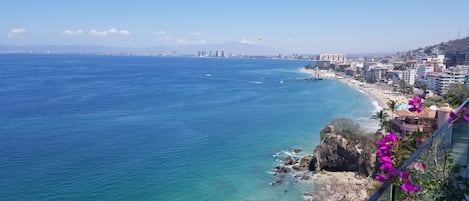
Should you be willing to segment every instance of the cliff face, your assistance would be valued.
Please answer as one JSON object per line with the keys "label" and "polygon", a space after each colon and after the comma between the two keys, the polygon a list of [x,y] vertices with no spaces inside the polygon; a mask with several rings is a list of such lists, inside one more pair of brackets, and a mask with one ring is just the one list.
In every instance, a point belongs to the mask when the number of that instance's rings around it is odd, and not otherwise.
{"label": "cliff face", "polygon": [[348,139],[342,135],[334,133],[328,133],[321,144],[316,147],[314,151],[313,156],[309,165],[309,170],[314,171],[319,171],[324,170],[333,172],[346,171],[354,172],[367,177],[373,174],[375,159],[375,155],[372,151],[365,148],[366,144],[359,140],[354,140]]}

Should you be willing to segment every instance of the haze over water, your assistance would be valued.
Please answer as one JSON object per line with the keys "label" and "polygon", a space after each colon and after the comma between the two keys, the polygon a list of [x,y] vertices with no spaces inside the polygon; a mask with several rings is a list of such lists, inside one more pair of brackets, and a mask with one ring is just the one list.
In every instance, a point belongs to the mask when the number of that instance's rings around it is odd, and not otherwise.
{"label": "haze over water", "polygon": [[5,200],[232,200],[300,200],[302,193],[310,190],[310,185],[288,181],[280,186],[269,186],[274,179],[269,173],[278,162],[272,155],[283,150],[288,150],[298,146],[309,152],[319,143],[319,131],[331,118],[346,117],[354,119],[369,119],[374,108],[367,96],[335,81],[295,81],[296,77],[306,76],[297,71],[308,61],[177,58],[92,56],[77,55],[0,55],[0,157],[0,199]]}

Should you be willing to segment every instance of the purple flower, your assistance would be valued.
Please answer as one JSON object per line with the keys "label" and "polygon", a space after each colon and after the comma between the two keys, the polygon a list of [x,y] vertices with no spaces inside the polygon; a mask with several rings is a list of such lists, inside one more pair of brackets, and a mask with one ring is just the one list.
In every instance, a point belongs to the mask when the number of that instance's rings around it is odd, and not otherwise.
{"label": "purple flower", "polygon": [[385,138],[385,142],[395,142],[397,141],[397,137],[394,133],[390,132],[385,136],[384,140]]}
{"label": "purple flower", "polygon": [[408,181],[401,186],[402,190],[406,192],[407,193],[411,193],[420,191],[420,187],[411,183],[412,182]]}
{"label": "purple flower", "polygon": [[463,120],[465,121],[469,121],[469,112],[468,114],[464,114],[466,111],[466,107],[462,107],[459,112],[461,115],[462,117],[463,115]]}
{"label": "purple flower", "polygon": [[392,161],[391,157],[387,156],[384,156],[380,157],[380,162],[383,163],[392,163]]}
{"label": "purple flower", "polygon": [[450,112],[449,123],[452,123],[456,121],[458,117],[458,115],[453,111]]}
{"label": "purple flower", "polygon": [[381,165],[380,169],[387,172],[395,171],[396,170],[392,165],[391,163],[385,163]]}
{"label": "purple flower", "polygon": [[384,140],[380,140],[376,142],[377,147],[380,147],[386,145],[386,142]]}
{"label": "purple flower", "polygon": [[384,182],[388,179],[387,178],[386,176],[382,174],[378,174],[375,178],[375,180],[382,182]]}
{"label": "purple flower", "polygon": [[469,114],[465,114],[467,115],[464,115],[463,119],[465,120],[463,121],[469,121]]}
{"label": "purple flower", "polygon": [[469,113],[465,115],[467,107],[463,107],[458,111],[460,112],[456,113],[453,111],[450,112],[449,123],[459,123],[461,118],[465,121],[469,121]]}
{"label": "purple flower", "polygon": [[405,172],[406,171],[401,171],[400,174],[400,176],[402,180],[404,183],[408,181],[409,181],[410,177],[409,173]]}
{"label": "purple flower", "polygon": [[378,150],[376,153],[378,157],[387,156],[391,156],[392,155],[390,151],[388,150]]}
{"label": "purple flower", "polygon": [[412,200],[408,197],[405,199],[401,201],[410,201]]}
{"label": "purple flower", "polygon": [[425,171],[426,167],[425,163],[421,162],[417,162],[413,164],[414,168],[417,170],[421,171]]}
{"label": "purple flower", "polygon": [[397,170],[394,168],[393,168],[389,170],[388,175],[389,177],[393,177],[397,176]]}
{"label": "purple flower", "polygon": [[421,144],[424,142],[424,139],[418,138],[417,140],[416,138],[416,143]]}
{"label": "purple flower", "polygon": [[414,96],[413,98],[409,100],[408,105],[412,106],[409,109],[410,112],[414,112],[417,111],[419,113],[423,111],[422,106],[422,99],[420,97]]}

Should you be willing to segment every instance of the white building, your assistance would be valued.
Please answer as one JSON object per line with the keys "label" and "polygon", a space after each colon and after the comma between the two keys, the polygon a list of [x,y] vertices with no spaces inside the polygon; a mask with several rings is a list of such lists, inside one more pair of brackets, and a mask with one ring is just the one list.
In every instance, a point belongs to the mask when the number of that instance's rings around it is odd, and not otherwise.
{"label": "white building", "polygon": [[332,63],[346,63],[347,59],[345,54],[320,54],[319,56],[319,60],[322,61],[330,61]]}
{"label": "white building", "polygon": [[439,95],[445,94],[448,90],[450,85],[454,83],[464,83],[466,80],[466,76],[463,72],[459,71],[450,71],[452,72],[448,72],[440,73],[436,78],[435,84],[435,88],[434,92]]}
{"label": "white building", "polygon": [[416,69],[411,69],[404,71],[404,80],[411,85],[414,85],[415,84],[416,76]]}
{"label": "white building", "polygon": [[393,83],[399,83],[399,80],[403,80],[407,83],[411,85],[413,85],[415,84],[416,76],[416,69],[408,69],[410,70],[400,71],[394,71],[394,75],[392,78]]}
{"label": "white building", "polygon": [[417,67],[417,79],[425,79],[426,75],[431,72],[434,72],[434,67],[430,65],[424,65],[426,66],[421,66]]}
{"label": "white building", "polygon": [[426,76],[426,80],[427,88],[432,91],[436,91],[436,81],[439,74],[440,73],[433,72],[432,73],[428,73]]}

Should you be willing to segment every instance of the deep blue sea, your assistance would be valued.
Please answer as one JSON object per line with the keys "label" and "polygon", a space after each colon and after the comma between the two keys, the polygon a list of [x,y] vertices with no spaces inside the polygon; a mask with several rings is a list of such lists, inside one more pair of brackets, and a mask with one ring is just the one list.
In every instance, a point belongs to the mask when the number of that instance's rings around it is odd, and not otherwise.
{"label": "deep blue sea", "polygon": [[277,187],[268,184],[276,179],[270,173],[279,159],[272,157],[275,153],[301,147],[310,153],[319,142],[319,131],[331,119],[337,117],[348,117],[355,120],[369,119],[374,109],[372,102],[367,96],[337,81],[298,81],[294,78],[305,76],[297,70],[309,61],[270,60],[266,59],[213,59],[201,58],[101,56],[83,55],[24,55],[9,54],[0,56],[0,200],[16,201],[69,200],[95,200],[106,201],[129,200],[186,201],[191,200],[206,201],[276,201],[302,200],[302,194],[311,190],[311,185],[291,180]]}

